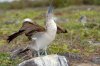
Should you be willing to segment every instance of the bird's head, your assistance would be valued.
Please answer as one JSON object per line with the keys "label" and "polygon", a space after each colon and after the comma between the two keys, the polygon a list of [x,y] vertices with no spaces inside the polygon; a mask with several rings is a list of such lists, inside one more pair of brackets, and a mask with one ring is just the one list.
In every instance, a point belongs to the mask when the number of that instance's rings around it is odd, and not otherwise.
{"label": "bird's head", "polygon": [[48,9],[48,11],[46,15],[47,21],[49,19],[53,19],[54,21],[53,12],[53,7],[50,5]]}

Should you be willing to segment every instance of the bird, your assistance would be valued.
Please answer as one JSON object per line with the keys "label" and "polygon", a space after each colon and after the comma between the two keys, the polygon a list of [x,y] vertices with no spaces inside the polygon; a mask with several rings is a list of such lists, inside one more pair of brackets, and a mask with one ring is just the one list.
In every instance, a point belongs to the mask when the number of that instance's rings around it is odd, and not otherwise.
{"label": "bird", "polygon": [[[33,20],[29,18],[27,18],[23,20],[23,22],[22,26],[18,31],[14,33],[9,36],[8,35],[7,42],[9,43],[15,39],[17,37],[23,34],[24,34],[29,38],[27,39],[31,40],[31,36],[36,32],[39,32],[47,30],[44,28],[46,27],[41,26],[35,22],[31,21]],[[58,25],[57,26],[57,34],[63,33],[67,33],[68,31],[65,29],[64,29]]]}
{"label": "bird", "polygon": [[61,32],[66,33],[67,31],[68,30],[63,30],[59,27],[57,26],[54,20],[52,12],[52,7],[49,7],[48,12],[46,16],[45,28],[35,23],[31,23],[34,22],[32,20],[28,18],[24,19],[23,24],[19,31],[9,36],[8,37],[7,41],[10,42],[15,38],[20,35],[24,33],[25,33],[25,34],[28,38],[28,39],[32,41],[28,47],[28,49],[33,50],[31,51],[35,50],[37,53],[39,57],[40,55],[40,51],[41,49],[45,51],[45,55],[47,55],[47,54],[46,50],[49,44],[51,44],[51,43],[55,38],[57,31],[58,33]]}
{"label": "bird", "polygon": [[36,51],[38,55],[39,57],[40,55],[40,50],[44,50],[45,55],[47,55],[47,52],[46,51],[48,47],[55,38],[57,30],[57,26],[54,20],[52,12],[53,12],[52,7],[53,6],[50,6],[46,15],[46,23],[45,21],[46,30],[41,32],[38,32],[33,35],[32,35],[31,39],[32,37],[32,42],[28,47],[31,49]]}

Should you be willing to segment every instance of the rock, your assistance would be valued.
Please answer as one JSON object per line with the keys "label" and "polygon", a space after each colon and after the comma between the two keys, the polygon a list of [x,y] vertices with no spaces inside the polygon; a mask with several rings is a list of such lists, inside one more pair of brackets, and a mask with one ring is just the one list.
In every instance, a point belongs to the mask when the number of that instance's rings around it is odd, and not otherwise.
{"label": "rock", "polygon": [[16,26],[19,22],[19,20],[17,19],[12,19],[14,20],[9,20],[4,22],[4,24],[8,25],[11,24],[16,24]]}
{"label": "rock", "polygon": [[62,18],[54,17],[55,22],[60,23],[65,23],[69,22],[69,19]]}
{"label": "rock", "polygon": [[62,55],[66,56],[68,59],[73,60],[82,61],[83,60],[80,54],[74,53],[66,53]]}
{"label": "rock", "polygon": [[80,22],[84,25],[83,26],[87,23],[87,17],[85,15],[81,15],[83,16],[80,16],[79,21]]}
{"label": "rock", "polygon": [[93,57],[92,60],[92,62],[96,64],[100,64],[100,57]]}
{"label": "rock", "polygon": [[94,41],[90,40],[89,39],[88,43],[94,46],[100,46],[100,42],[98,41],[96,41],[92,40]]}
{"label": "rock", "polygon": [[17,66],[68,66],[68,63],[65,57],[64,56],[56,55],[46,55],[48,56],[43,56],[34,58],[24,61]]}

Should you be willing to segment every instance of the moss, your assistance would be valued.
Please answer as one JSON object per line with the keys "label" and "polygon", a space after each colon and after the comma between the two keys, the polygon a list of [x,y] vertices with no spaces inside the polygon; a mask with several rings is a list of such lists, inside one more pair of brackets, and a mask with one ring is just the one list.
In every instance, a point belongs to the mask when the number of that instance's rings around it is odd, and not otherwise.
{"label": "moss", "polygon": [[22,60],[16,59],[18,60],[11,60],[10,57],[9,53],[0,53],[0,66],[15,66]]}

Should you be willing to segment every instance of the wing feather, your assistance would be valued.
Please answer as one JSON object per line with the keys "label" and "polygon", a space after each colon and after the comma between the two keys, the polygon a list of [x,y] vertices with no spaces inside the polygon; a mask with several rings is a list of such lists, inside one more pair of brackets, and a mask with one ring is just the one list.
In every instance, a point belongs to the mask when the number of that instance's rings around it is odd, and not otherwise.
{"label": "wing feather", "polygon": [[7,40],[9,44],[14,38],[15,38],[20,35],[25,31],[23,30],[19,30],[19,31],[9,36],[8,36]]}
{"label": "wing feather", "polygon": [[23,24],[19,31],[9,36],[8,37],[7,39],[8,43],[9,43],[18,36],[24,34],[29,38],[30,41],[30,36],[35,32],[40,32],[45,31],[45,28],[35,23],[32,23],[26,22],[24,23]]}

